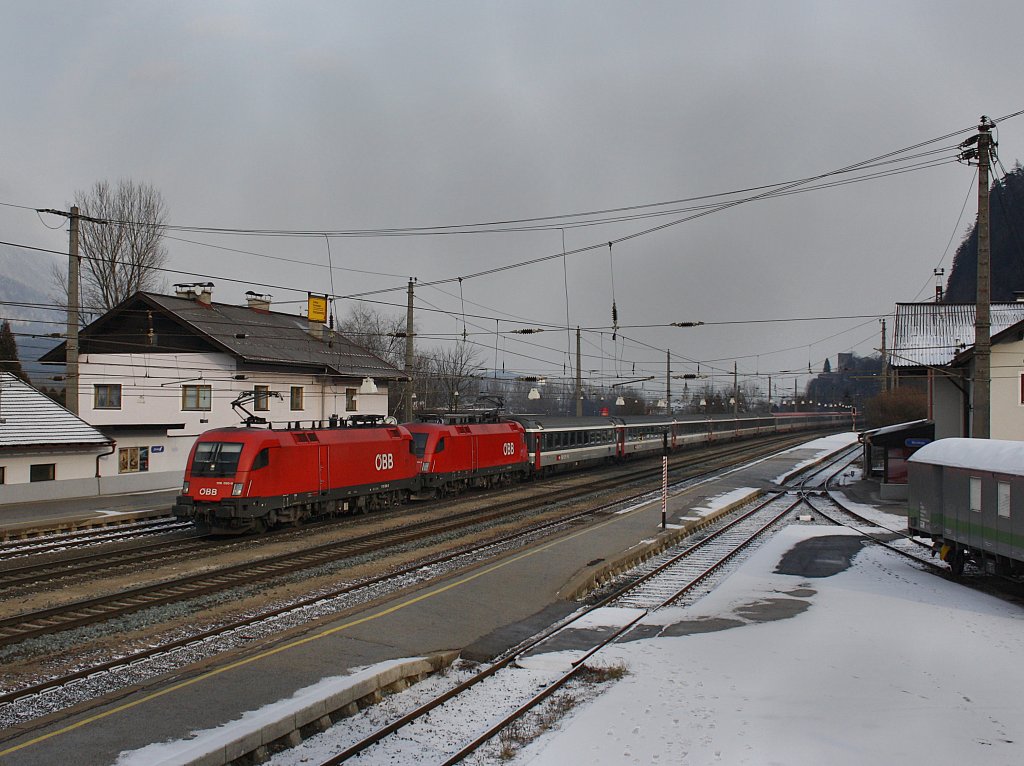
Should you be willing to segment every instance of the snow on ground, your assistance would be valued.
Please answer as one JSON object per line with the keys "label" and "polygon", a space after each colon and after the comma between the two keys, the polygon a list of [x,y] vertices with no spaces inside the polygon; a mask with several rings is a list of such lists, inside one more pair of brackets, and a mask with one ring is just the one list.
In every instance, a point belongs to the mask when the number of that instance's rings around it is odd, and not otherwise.
{"label": "snow on ground", "polygon": [[[629,638],[587,661],[589,665],[627,668],[625,678],[572,691],[579,702],[556,726],[506,762],[518,766],[563,766],[567,764],[784,764],[788,766],[861,766],[870,762],[908,766],[956,762],[1008,765],[1024,762],[1024,662],[1024,609],[920,571],[901,558],[873,545],[858,550],[850,567],[828,577],[806,577],[776,572],[783,555],[813,537],[857,535],[831,526],[790,525],[769,539],[717,588],[694,606],[648,614]],[[539,690],[580,654],[576,651],[529,657],[520,667],[501,671],[502,681],[478,690],[449,715],[435,710],[426,721],[402,731],[400,753],[367,751],[357,761],[367,765],[438,763],[454,747],[475,737],[527,690]],[[419,683],[271,760],[274,766],[321,762],[376,726],[399,717],[438,690],[459,683],[470,672],[463,667]],[[624,625],[637,617],[637,610],[605,608],[588,615],[583,628]],[[853,440],[845,434],[808,443],[824,455]],[[867,505],[856,509],[896,529],[900,518]],[[474,764],[499,762],[496,745],[467,761]],[[324,690],[312,686],[284,705]],[[195,741],[169,744],[163,757]]]}
{"label": "snow on ground", "polygon": [[784,454],[798,450],[815,449],[816,453],[805,460],[795,465],[785,472],[774,479],[774,483],[779,484],[784,483],[787,477],[807,466],[811,465],[848,446],[858,442],[858,432],[852,431],[833,434],[810,441],[789,449],[779,454]]}
{"label": "snow on ground", "polygon": [[[782,555],[810,538],[842,535],[855,539],[855,533],[828,526],[792,525],[772,537],[720,586],[689,609],[670,609],[648,615],[640,624],[647,638],[626,641],[600,653],[590,664],[628,669],[625,677],[578,694],[581,703],[550,731],[509,761],[516,766],[563,766],[567,763],[608,764],[785,764],[789,766],[862,766],[867,762],[912,766],[948,762],[1017,764],[1024,754],[1024,707],[1018,691],[1024,684],[1024,609],[920,571],[885,550],[870,545],[856,552],[851,567],[830,577],[814,578],[776,573]],[[454,743],[469,741],[508,706],[510,690],[541,689],[579,653],[561,652],[524,659],[522,668],[507,671],[505,681],[462,702],[452,714],[432,713],[428,722],[403,733],[401,753],[364,753],[359,763],[437,763]],[[319,762],[376,724],[396,718],[438,688],[455,684],[465,673],[456,670],[395,696],[296,748],[273,757],[275,766]],[[604,608],[587,616],[584,628],[623,625],[637,617],[637,610]],[[472,763],[498,763],[495,748],[488,755],[471,759]]]}
{"label": "snow on ground", "polygon": [[[806,537],[841,534],[833,527],[790,526],[772,538],[719,587],[691,609],[664,611],[644,621],[661,625],[682,622],[696,633],[625,642],[601,654],[604,663],[625,663],[630,674],[564,723],[560,731],[531,745],[513,762],[520,765],[609,764],[763,764],[861,766],[865,763],[931,764],[941,762],[1016,764],[1024,760],[1024,707],[1019,692],[1024,684],[1024,610],[918,570],[883,549],[868,547],[857,553],[852,568],[827,578],[810,578],[773,573],[782,554]],[[760,622],[765,611],[784,618]]]}

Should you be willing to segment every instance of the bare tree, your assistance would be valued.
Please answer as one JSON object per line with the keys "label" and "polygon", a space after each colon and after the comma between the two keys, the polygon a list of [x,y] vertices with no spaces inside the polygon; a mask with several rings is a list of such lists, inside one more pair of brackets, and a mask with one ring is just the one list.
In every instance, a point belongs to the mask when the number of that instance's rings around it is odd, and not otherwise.
{"label": "bare tree", "polygon": [[350,309],[346,318],[338,320],[338,332],[399,369],[404,369],[405,340],[404,339],[406,319],[404,315],[391,315],[381,312],[365,303],[357,302]]}
{"label": "bare tree", "polygon": [[479,381],[476,375],[479,365],[480,349],[474,345],[463,343],[458,343],[451,347],[437,352],[432,359],[431,372],[432,394],[430,404],[434,406],[442,406],[451,411],[458,410],[461,401],[465,406],[467,395],[475,395],[479,389]]}
{"label": "bare tree", "polygon": [[[151,185],[122,178],[115,187],[106,181],[98,181],[90,190],[76,192],[74,202],[83,218],[79,226],[80,253],[83,265],[81,273],[81,301],[84,313],[101,313],[109,310],[137,291],[161,289],[163,282],[159,271],[167,261],[167,253],[162,241],[167,219],[167,208],[160,192]],[[54,266],[53,277],[66,301],[67,289],[65,268]],[[97,219],[100,223],[86,219]]]}

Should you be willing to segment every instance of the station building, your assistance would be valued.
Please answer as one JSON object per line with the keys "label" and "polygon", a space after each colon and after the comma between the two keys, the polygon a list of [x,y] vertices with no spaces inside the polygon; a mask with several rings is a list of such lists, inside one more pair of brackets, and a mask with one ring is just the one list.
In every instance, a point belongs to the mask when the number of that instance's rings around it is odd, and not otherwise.
{"label": "station building", "polygon": [[[240,425],[244,415],[232,406],[241,394],[249,394],[248,410],[279,428],[300,420],[308,423],[356,415],[388,415],[388,384],[407,378],[403,372],[316,320],[271,310],[270,296],[248,293],[246,306],[217,303],[212,300],[212,284],[176,286],[176,296],[140,291],[81,330],[79,337],[79,377],[76,395],[80,417],[116,445],[112,453],[98,460],[104,493],[164,489],[180,486],[188,454],[197,436],[210,429]],[[65,363],[66,343],[43,355],[42,362]]]}

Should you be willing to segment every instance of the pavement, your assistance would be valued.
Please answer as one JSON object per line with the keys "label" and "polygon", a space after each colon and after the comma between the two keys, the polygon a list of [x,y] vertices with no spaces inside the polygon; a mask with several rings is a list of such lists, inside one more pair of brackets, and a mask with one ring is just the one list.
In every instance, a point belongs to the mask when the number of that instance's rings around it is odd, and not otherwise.
{"label": "pavement", "polygon": [[169,514],[173,503],[180,490],[176,489],[139,493],[75,498],[0,505],[0,538],[35,533],[46,530],[75,528],[101,522],[105,519],[119,519]]}
{"label": "pavement", "polygon": [[[748,496],[774,486],[775,479],[821,450],[796,449],[682,491],[670,498],[667,530],[661,530],[661,501],[597,518],[554,539],[498,558],[478,568],[397,596],[393,601],[283,636],[275,644],[223,661],[172,672],[139,690],[86,709],[65,711],[54,716],[43,728],[21,734],[7,732],[0,743],[0,765],[41,766],[64,762],[72,752],[77,766],[114,764],[120,754],[157,742],[187,740],[219,726],[237,734],[236,741],[258,742],[282,731],[279,721],[253,732],[238,722],[245,714],[303,692],[320,681],[379,663],[415,657],[435,658],[450,650],[480,661],[491,658],[578,608],[572,596],[578,585],[639,550],[657,546],[659,539],[681,534],[679,529],[695,510],[738,488],[749,488]],[[225,763],[224,748],[182,762],[201,764]]]}

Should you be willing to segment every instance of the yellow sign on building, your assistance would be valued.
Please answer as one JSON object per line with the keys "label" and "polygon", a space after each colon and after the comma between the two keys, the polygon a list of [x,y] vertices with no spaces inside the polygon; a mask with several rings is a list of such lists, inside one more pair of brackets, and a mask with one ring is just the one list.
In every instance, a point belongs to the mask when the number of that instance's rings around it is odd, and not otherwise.
{"label": "yellow sign on building", "polygon": [[307,314],[309,320],[315,322],[326,323],[327,319],[327,296],[308,294],[307,305]]}

